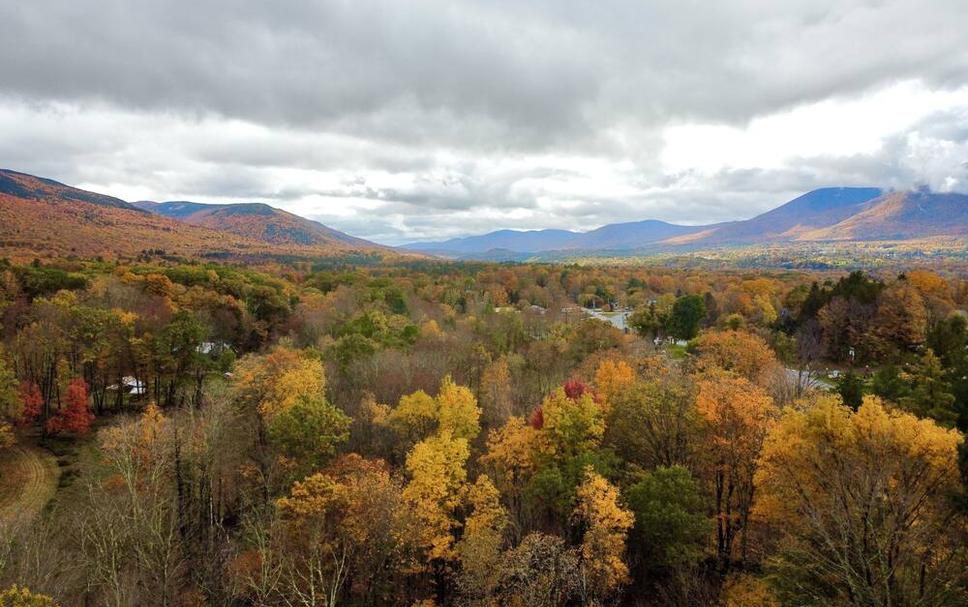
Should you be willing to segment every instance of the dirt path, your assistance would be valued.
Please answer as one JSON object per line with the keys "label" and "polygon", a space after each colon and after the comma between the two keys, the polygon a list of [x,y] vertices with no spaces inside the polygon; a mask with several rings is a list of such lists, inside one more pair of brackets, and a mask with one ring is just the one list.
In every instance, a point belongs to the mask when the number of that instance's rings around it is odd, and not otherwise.
{"label": "dirt path", "polygon": [[0,456],[0,527],[33,518],[39,513],[53,496],[56,491],[59,472],[55,458],[47,451],[34,447],[18,445]]}

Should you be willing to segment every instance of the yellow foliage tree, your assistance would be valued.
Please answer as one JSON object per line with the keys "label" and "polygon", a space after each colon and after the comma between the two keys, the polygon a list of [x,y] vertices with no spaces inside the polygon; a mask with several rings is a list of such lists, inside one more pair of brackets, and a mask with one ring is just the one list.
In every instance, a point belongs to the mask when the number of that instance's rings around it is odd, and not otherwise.
{"label": "yellow foliage tree", "polygon": [[741,330],[707,331],[696,339],[696,349],[698,353],[696,360],[696,366],[699,372],[717,368],[733,372],[755,383],[764,384],[770,371],[775,369],[779,364],[773,351],[762,337]]}
{"label": "yellow foliage tree", "polygon": [[406,458],[406,468],[410,476],[410,480],[403,492],[404,499],[412,508],[418,520],[420,541],[425,552],[428,562],[452,560],[456,557],[454,550],[454,529],[458,527],[455,510],[462,504],[466,473],[465,465],[469,455],[468,441],[464,438],[455,438],[446,430],[415,445]]}
{"label": "yellow foliage tree", "polygon": [[31,592],[27,587],[14,585],[0,593],[0,607],[58,607],[52,598],[46,595]]}
{"label": "yellow foliage tree", "polygon": [[438,407],[436,401],[422,389],[411,394],[402,396],[397,406],[390,411],[387,417],[387,422],[407,448],[419,441],[426,438],[436,431],[438,423]]}
{"label": "yellow foliage tree", "polygon": [[634,522],[634,514],[620,505],[618,489],[589,467],[585,469],[584,479],[577,491],[577,504],[574,514],[576,519],[585,529],[581,547],[581,565],[585,573],[586,599],[601,600],[614,593],[617,588],[628,580],[629,569],[623,559],[627,534]]}
{"label": "yellow foliage tree", "polygon": [[[754,513],[774,526],[784,538],[784,549],[776,560],[779,576],[791,590],[791,603],[874,605],[956,605],[968,600],[957,580],[965,581],[968,548],[949,530],[956,516],[949,495],[959,484],[956,450],[964,438],[957,432],[899,410],[889,410],[878,398],[867,396],[856,413],[835,400],[825,399],[804,410],[789,409],[765,440],[756,481],[760,497]],[[802,570],[805,563],[810,563],[809,576]]]}
{"label": "yellow foliage tree", "polygon": [[606,359],[599,364],[595,373],[595,386],[603,409],[607,413],[611,405],[621,392],[629,388],[636,380],[635,370],[625,361]]}
{"label": "yellow foliage tree", "polygon": [[603,413],[590,394],[586,393],[574,399],[569,398],[563,389],[559,388],[545,398],[541,406],[542,426],[538,436],[538,447],[541,454],[551,458],[568,458],[595,449],[601,442],[605,428]]}
{"label": "yellow foliage tree", "polygon": [[479,434],[480,430],[479,420],[480,412],[476,399],[471,391],[467,387],[456,385],[448,375],[443,380],[436,399],[438,414],[439,428],[441,432],[449,432],[454,438],[472,440]]}
{"label": "yellow foliage tree", "polygon": [[463,535],[456,548],[462,565],[460,581],[462,591],[466,597],[483,598],[489,594],[490,588],[496,579],[497,564],[500,560],[505,530],[508,524],[507,513],[501,503],[501,494],[486,475],[481,475],[469,489],[467,495],[467,504],[471,511],[464,524]]}

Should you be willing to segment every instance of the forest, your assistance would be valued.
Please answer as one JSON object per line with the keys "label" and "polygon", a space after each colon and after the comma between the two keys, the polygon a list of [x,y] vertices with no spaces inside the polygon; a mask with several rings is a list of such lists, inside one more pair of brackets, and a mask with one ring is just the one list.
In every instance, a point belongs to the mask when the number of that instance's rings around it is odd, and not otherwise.
{"label": "forest", "polygon": [[[497,264],[404,259],[374,265],[350,260],[242,266],[144,256],[130,259],[0,262],[0,605],[6,606],[508,606],[962,606],[968,599],[968,278],[945,268],[859,271],[669,268],[658,265]],[[627,331],[586,313],[589,308],[625,317]]]}

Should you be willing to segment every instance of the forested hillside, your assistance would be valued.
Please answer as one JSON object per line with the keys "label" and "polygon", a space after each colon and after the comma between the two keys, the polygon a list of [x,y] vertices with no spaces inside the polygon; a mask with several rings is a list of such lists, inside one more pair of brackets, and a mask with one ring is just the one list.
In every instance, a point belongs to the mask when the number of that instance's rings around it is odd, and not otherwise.
{"label": "forested hillside", "polygon": [[0,263],[0,590],[2,605],[452,605],[571,606],[964,605],[968,599],[968,456],[962,435],[968,427],[968,279],[919,269],[875,274],[409,262],[368,266],[333,264],[249,267],[145,260]]}

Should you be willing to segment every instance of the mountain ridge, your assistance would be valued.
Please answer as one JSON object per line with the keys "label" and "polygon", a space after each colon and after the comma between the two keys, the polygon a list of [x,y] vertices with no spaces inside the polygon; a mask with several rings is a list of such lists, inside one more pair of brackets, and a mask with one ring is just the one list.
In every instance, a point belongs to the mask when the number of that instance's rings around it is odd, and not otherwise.
{"label": "mountain ridge", "polygon": [[[813,190],[748,219],[707,225],[687,226],[655,220],[609,224],[587,232],[575,232],[573,237],[556,249],[539,249],[532,245],[527,250],[515,251],[521,254],[553,253],[559,256],[587,252],[657,250],[684,251],[713,247],[856,240],[871,241],[912,240],[935,237],[968,235],[968,196],[954,193],[934,193],[923,190],[908,192],[894,192],[872,187],[826,187]],[[406,248],[433,254],[462,258],[490,259],[496,251],[504,259],[515,249],[504,246],[489,247],[489,235],[500,233],[506,243],[508,229],[494,233],[430,243],[410,243]],[[457,241],[478,243],[480,248],[462,251],[450,248],[450,244]],[[519,231],[517,238],[522,239],[533,232]]]}
{"label": "mountain ridge", "polygon": [[[0,255],[16,259],[46,256],[133,257],[149,251],[194,258],[309,258],[360,253],[386,255],[401,255],[390,248],[347,235],[312,221],[260,203],[254,207],[179,203],[218,208],[201,211],[211,214],[206,221],[188,222],[153,212],[150,203],[133,204],[117,198],[76,188],[53,180],[7,169],[0,169]],[[253,209],[274,218],[275,223],[253,220]],[[241,217],[245,221],[231,221],[232,217]]]}

